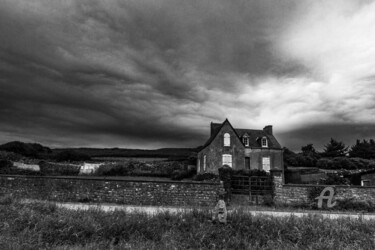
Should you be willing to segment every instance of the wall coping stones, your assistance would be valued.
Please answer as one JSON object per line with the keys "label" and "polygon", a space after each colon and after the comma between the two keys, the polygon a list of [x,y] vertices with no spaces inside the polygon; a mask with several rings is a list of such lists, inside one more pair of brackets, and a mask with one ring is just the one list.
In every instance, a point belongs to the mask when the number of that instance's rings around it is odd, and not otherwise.
{"label": "wall coping stones", "polygon": [[19,175],[11,175],[1,174],[0,178],[18,178],[41,179],[59,179],[76,180],[80,180],[103,181],[111,181],[128,182],[132,182],[155,183],[161,183],[182,184],[186,184],[211,185],[215,185],[219,186],[222,184],[219,182],[211,182],[189,181],[185,181],[163,180],[151,180],[146,177],[141,178],[137,177],[137,179],[132,179],[132,176],[111,177],[91,176],[87,177],[81,176],[41,176]]}
{"label": "wall coping stones", "polygon": [[300,188],[307,187],[329,187],[346,188],[353,188],[370,189],[374,189],[375,187],[375,186],[363,186],[345,185],[324,185],[306,184],[283,184],[283,187],[302,187]]}

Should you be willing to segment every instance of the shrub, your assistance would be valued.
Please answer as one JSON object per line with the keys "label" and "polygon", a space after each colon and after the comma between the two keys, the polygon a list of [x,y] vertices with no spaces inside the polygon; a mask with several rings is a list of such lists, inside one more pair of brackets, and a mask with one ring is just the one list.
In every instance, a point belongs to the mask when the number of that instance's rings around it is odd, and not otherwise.
{"label": "shrub", "polygon": [[218,175],[211,173],[205,173],[201,174],[197,174],[194,178],[195,181],[218,181],[220,179]]}
{"label": "shrub", "polygon": [[233,170],[233,175],[237,175],[254,176],[268,176],[271,174],[263,170],[255,169],[247,170],[249,169],[241,169],[239,170]]}
{"label": "shrub", "polygon": [[326,178],[320,180],[319,183],[321,185],[350,185],[350,180],[349,180],[346,178],[345,178],[339,174],[332,173],[328,173]]}
{"label": "shrub", "polygon": [[317,161],[317,167],[323,169],[344,169],[349,170],[361,168],[365,168],[366,166],[360,161],[351,159],[344,157],[336,157],[334,158],[322,158]]}
{"label": "shrub", "polygon": [[14,199],[12,195],[10,194],[6,194],[2,196],[0,196],[0,205],[8,205],[12,203],[13,203]]}
{"label": "shrub", "polygon": [[0,160],[0,171],[2,171],[4,169],[8,169],[12,167],[13,165],[11,161],[7,160]]}
{"label": "shrub", "polygon": [[14,153],[15,152],[0,151],[0,159],[4,160],[15,161],[20,161],[23,157],[22,155]]}
{"label": "shrub", "polygon": [[12,162],[8,160],[0,160],[0,174],[4,174],[19,175],[40,175],[40,172],[31,170],[29,169],[22,169],[15,167],[14,167]]}
{"label": "shrub", "polygon": [[55,157],[54,157],[56,161],[61,162],[65,161],[70,162],[83,161],[87,161],[91,159],[88,155],[74,151],[75,150],[64,150],[55,155]]}
{"label": "shrub", "polygon": [[80,166],[76,165],[67,164],[57,163],[52,163],[44,161],[40,161],[39,164],[40,169],[40,173],[43,175],[60,175],[64,176],[65,175],[67,176],[78,175],[80,171]]}
{"label": "shrub", "polygon": [[196,173],[196,169],[194,167],[193,169],[187,170],[175,170],[172,174],[171,179],[174,180],[180,180],[193,177]]}
{"label": "shrub", "polygon": [[226,191],[226,192],[230,192],[231,185],[231,181],[233,174],[233,169],[230,167],[226,165],[224,165],[224,166],[218,169],[219,175],[220,180],[223,181],[224,187]]}
{"label": "shrub", "polygon": [[48,148],[36,143],[25,143],[17,141],[12,141],[14,142],[9,142],[0,146],[0,150],[11,152],[22,155],[27,157],[40,158],[40,156],[46,154],[50,154],[52,150]]}
{"label": "shrub", "polygon": [[99,167],[94,174],[100,176],[127,176],[129,172],[128,168],[123,164],[115,163],[111,163],[113,164],[104,164],[100,166]]}
{"label": "shrub", "polygon": [[369,201],[356,201],[352,199],[354,198],[345,198],[347,199],[342,199],[336,200],[336,204],[335,209],[360,212],[358,211],[367,212],[375,212],[375,204]]}

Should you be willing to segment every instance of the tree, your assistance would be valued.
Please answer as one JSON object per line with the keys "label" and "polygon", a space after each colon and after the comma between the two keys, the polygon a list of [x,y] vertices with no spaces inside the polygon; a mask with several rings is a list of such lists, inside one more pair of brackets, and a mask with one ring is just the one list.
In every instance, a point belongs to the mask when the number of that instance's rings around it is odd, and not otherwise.
{"label": "tree", "polygon": [[348,150],[348,149],[343,142],[337,141],[335,139],[331,138],[329,143],[325,145],[323,156],[328,157],[336,157],[345,156]]}
{"label": "tree", "polygon": [[65,150],[60,152],[55,156],[55,160],[60,162],[62,161],[66,161],[70,162],[75,161],[87,161],[91,159],[91,157],[90,156],[83,153],[80,153],[73,150]]}
{"label": "tree", "polygon": [[14,142],[9,142],[0,146],[0,150],[4,151],[11,152],[27,157],[40,158],[42,155],[49,154],[52,152],[49,148],[36,143],[27,143],[16,141],[12,141]]}
{"label": "tree", "polygon": [[374,140],[371,139],[369,142],[366,140],[361,141],[357,139],[356,144],[352,146],[349,152],[349,156],[352,157],[357,157],[367,159],[375,159],[375,144]]}
{"label": "tree", "polygon": [[307,156],[312,154],[316,154],[316,151],[314,147],[313,148],[313,144],[307,144],[306,146],[302,146],[301,148],[302,154]]}
{"label": "tree", "polygon": [[305,147],[302,147],[302,153],[297,154],[285,147],[283,148],[284,152],[283,157],[284,155],[284,162],[286,167],[291,166],[295,166],[302,167],[300,166],[309,167],[315,167],[317,160],[318,156],[319,157],[318,153],[316,153],[314,147],[313,149],[312,144],[310,144]]}

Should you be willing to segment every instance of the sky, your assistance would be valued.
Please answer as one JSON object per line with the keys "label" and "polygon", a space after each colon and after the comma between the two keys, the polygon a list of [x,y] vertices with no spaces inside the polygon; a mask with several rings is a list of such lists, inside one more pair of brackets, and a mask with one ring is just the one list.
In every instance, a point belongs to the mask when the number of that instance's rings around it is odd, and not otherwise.
{"label": "sky", "polygon": [[11,141],[37,142],[52,147],[114,147],[151,149],[165,147],[196,147],[203,144],[209,137],[210,122],[222,122],[227,118],[235,128],[261,129],[266,125],[273,125],[274,134],[282,145],[296,151],[310,142],[319,150],[332,137],[352,146],[357,139],[375,138],[375,1],[353,0],[178,0],[0,0],[0,143]]}

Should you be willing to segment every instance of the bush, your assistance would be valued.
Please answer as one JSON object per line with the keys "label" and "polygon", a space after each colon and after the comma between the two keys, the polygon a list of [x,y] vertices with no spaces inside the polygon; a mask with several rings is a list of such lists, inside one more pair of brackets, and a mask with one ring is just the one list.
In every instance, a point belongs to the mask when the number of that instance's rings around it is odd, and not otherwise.
{"label": "bush", "polygon": [[19,175],[40,175],[40,173],[39,171],[35,171],[28,169],[22,169],[15,167],[11,161],[5,160],[0,160],[0,174]]}
{"label": "bush", "polygon": [[14,197],[10,194],[7,194],[0,196],[0,205],[8,205],[13,203],[14,199]]}
{"label": "bush", "polygon": [[104,176],[127,176],[129,172],[129,169],[123,164],[113,163],[115,164],[104,164],[102,165],[96,170],[95,175]]}
{"label": "bush", "polygon": [[0,160],[0,171],[3,169],[8,169],[12,167],[13,165],[13,163],[11,161],[7,160]]}
{"label": "bush", "polygon": [[62,161],[68,162],[87,161],[91,159],[88,155],[74,151],[75,150],[64,150],[66,151],[62,151],[55,155],[55,160],[59,162],[64,162]]}
{"label": "bush", "polygon": [[369,201],[356,201],[352,199],[354,198],[346,198],[348,199],[344,199],[336,200],[336,204],[335,209],[350,211],[354,211],[359,212],[359,211],[366,212],[375,212],[375,204]]}
{"label": "bush", "polygon": [[144,176],[155,177],[182,178],[188,178],[192,176],[196,173],[196,168],[188,169],[185,162],[168,161],[160,162],[162,161],[149,162],[129,161],[125,161],[127,162],[108,163],[101,165],[94,174],[100,176]]}
{"label": "bush", "polygon": [[239,170],[233,170],[233,175],[237,175],[254,176],[268,176],[271,174],[263,170],[255,169],[247,170],[249,169],[241,169]]}
{"label": "bush", "polygon": [[14,153],[15,152],[0,151],[0,159],[4,160],[15,161],[20,161],[23,157],[22,155]]}
{"label": "bush", "polygon": [[9,142],[0,146],[0,150],[11,152],[22,155],[28,157],[36,158],[40,158],[42,155],[46,155],[51,153],[51,149],[48,148],[36,143],[25,143],[17,141],[12,141],[14,142]]}
{"label": "bush", "polygon": [[40,170],[40,174],[43,175],[55,175],[70,176],[74,176],[79,174],[80,170],[81,167],[77,165],[65,164],[57,163],[53,163],[42,161],[40,161],[39,164]]}
{"label": "bush", "polygon": [[211,173],[204,173],[202,174],[198,174],[194,177],[194,181],[216,181],[220,180],[219,176],[215,174]]}
{"label": "bush", "polygon": [[346,178],[345,178],[339,174],[333,173],[328,173],[326,178],[319,180],[319,184],[322,185],[350,185],[350,180]]}
{"label": "bush", "polygon": [[175,170],[172,174],[171,179],[174,180],[180,180],[193,177],[196,173],[196,169],[194,167],[193,169],[187,170]]}
{"label": "bush", "polygon": [[357,161],[344,157],[337,157],[335,158],[322,158],[317,161],[317,167],[323,169],[333,169],[331,170],[340,169],[351,170],[361,168],[366,168],[366,166],[361,161]]}

